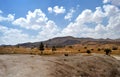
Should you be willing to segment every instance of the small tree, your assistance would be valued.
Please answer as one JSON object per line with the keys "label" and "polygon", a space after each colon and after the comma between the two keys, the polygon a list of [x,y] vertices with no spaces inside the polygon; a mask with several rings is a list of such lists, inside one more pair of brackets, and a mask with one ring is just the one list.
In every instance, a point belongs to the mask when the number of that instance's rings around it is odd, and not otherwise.
{"label": "small tree", "polygon": [[41,52],[42,55],[44,50],[44,45],[41,41],[39,49]]}
{"label": "small tree", "polygon": [[53,45],[52,50],[53,54],[55,50],[56,52],[56,47],[54,46]]}
{"label": "small tree", "polygon": [[109,48],[105,49],[104,48],[104,52],[106,52],[106,55],[110,55],[111,51],[112,53],[111,49],[107,49]]}
{"label": "small tree", "polygon": [[89,50],[87,50],[86,53],[90,54],[92,52]]}

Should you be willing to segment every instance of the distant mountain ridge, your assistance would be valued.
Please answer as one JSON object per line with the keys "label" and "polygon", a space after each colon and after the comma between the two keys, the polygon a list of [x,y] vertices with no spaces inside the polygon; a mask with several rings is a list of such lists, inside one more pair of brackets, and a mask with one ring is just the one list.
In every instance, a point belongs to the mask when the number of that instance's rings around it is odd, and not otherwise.
{"label": "distant mountain ridge", "polygon": [[120,39],[113,39],[115,40],[111,39],[107,38],[109,39],[100,39],[86,38],[80,38],[69,36],[65,36],[67,37],[57,37],[44,41],[36,42],[32,43],[28,42],[30,43],[26,43],[18,44],[19,46],[28,47],[38,47],[40,43],[41,42],[43,42],[45,46],[50,47],[54,46],[58,47],[62,47],[70,45],[79,44],[86,44],[90,42],[93,42],[101,44],[108,44],[106,43],[111,44],[115,44],[120,45]]}

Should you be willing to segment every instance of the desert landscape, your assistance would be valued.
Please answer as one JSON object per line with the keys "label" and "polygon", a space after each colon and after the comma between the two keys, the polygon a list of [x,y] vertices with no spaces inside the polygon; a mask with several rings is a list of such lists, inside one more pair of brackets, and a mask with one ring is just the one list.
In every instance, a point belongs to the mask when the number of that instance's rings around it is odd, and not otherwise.
{"label": "desert landscape", "polygon": [[[120,75],[120,50],[119,41],[118,39],[116,44],[116,40],[99,40],[98,38],[96,42],[95,39],[85,38],[81,40],[80,39],[82,38],[76,38],[68,36],[66,37],[59,37],[48,40],[43,42],[44,46],[44,50],[42,54],[39,48],[41,42],[33,43],[26,43],[22,44],[5,46],[5,45],[0,47],[0,77],[44,77],[119,77]],[[112,52],[108,55],[107,56],[104,50],[106,49],[104,48],[109,48],[111,51]],[[53,51],[53,46],[55,46],[55,48]],[[89,50],[91,52],[86,52]],[[60,41],[60,42],[58,41],[59,39]],[[47,48],[46,46],[47,44]]]}
{"label": "desert landscape", "polygon": [[120,0],[0,0],[0,77],[120,77]]}
{"label": "desert landscape", "polygon": [[[101,39],[85,38],[76,38],[71,36],[68,36],[64,37],[58,37],[54,38],[44,41],[42,41],[42,42],[44,45],[44,53],[42,54],[47,55],[61,54],[68,53],[86,53],[87,50],[90,50],[91,53],[94,53],[105,54],[105,50],[104,52],[105,49],[109,49],[113,52],[110,53],[113,55],[120,55],[120,40],[118,39]],[[9,53],[7,54],[27,54],[40,55],[41,53],[40,49],[39,51],[40,45],[41,42],[37,42],[33,43],[28,42],[30,43],[26,43],[14,45],[1,45],[0,48],[0,53],[2,54],[6,53],[5,54]],[[52,50],[53,47],[55,47],[55,51]]]}

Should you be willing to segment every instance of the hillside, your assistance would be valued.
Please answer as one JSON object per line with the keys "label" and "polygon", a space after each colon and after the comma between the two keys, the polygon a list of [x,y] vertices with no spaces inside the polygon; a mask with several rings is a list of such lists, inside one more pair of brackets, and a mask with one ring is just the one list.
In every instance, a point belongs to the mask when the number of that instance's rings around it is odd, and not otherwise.
{"label": "hillside", "polygon": [[65,36],[67,37],[58,37],[54,38],[44,41],[43,41],[31,43],[30,42],[28,43],[17,44],[20,46],[27,47],[38,47],[40,43],[41,42],[43,42],[45,46],[46,44],[47,46],[48,47],[53,47],[51,46],[62,47],[70,45],[81,44],[85,45],[83,44],[88,44],[92,42],[98,44],[113,44],[120,45],[120,40],[118,39],[100,39],[86,38],[80,38],[69,36]]}

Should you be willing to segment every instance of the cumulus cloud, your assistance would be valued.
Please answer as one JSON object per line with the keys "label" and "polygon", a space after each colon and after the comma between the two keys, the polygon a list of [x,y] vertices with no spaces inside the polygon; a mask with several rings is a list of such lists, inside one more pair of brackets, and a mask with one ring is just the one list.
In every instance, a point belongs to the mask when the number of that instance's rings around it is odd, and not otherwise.
{"label": "cumulus cloud", "polygon": [[[32,13],[32,11],[28,11],[28,13],[25,18],[23,17],[17,18],[19,19],[14,19],[14,15],[10,14],[6,17],[3,17],[2,15],[2,11],[0,14],[0,21],[13,21],[12,24],[23,28],[29,30],[36,31],[37,33],[36,35],[32,35],[28,34],[23,31],[18,29],[10,28],[0,25],[0,35],[1,33],[0,40],[0,44],[14,44],[26,42],[42,41],[51,38],[58,36],[71,36],[84,37],[101,38],[120,38],[120,10],[116,5],[106,4],[101,7],[96,7],[95,11],[89,10],[91,9],[86,9],[81,12],[74,21],[70,22],[65,28],[61,29],[58,27],[54,21],[48,19],[46,15],[39,9],[35,9]],[[65,16],[64,19],[68,19],[69,21],[72,17],[73,12],[74,14],[74,9],[72,9],[66,14],[66,18]],[[48,10],[50,13],[55,12],[54,10],[56,9],[49,7]],[[55,13],[57,14],[61,13],[59,12],[61,11],[57,12]],[[59,8],[61,8],[57,6],[57,10]]]}
{"label": "cumulus cloud", "polygon": [[76,21],[81,21],[79,22],[84,24],[85,23],[92,23],[90,22],[95,23],[99,24],[98,23],[100,24],[103,20],[104,17],[106,17],[106,14],[103,12],[101,7],[96,7],[96,10],[93,12],[92,10],[88,9],[85,10],[80,14],[79,15],[76,19]]}
{"label": "cumulus cloud", "polygon": [[0,11],[0,22],[5,21],[13,21],[14,19],[15,14],[14,16],[14,14],[8,14],[7,17],[2,16],[2,13],[4,12]]}
{"label": "cumulus cloud", "polygon": [[[46,39],[46,40],[50,38],[51,36],[51,38],[56,36],[57,34],[58,32],[59,34],[59,29],[57,25],[56,25],[54,21],[50,20],[48,20],[48,19],[44,13],[39,9],[36,9],[36,10],[32,12],[30,11],[28,11],[28,13],[25,18],[21,17],[17,19],[15,19],[12,23],[12,24],[23,28],[28,30],[32,30],[33,32],[36,31],[37,33],[37,35],[31,35],[28,33],[26,33],[18,28],[16,29],[10,28],[0,25],[0,34],[3,34],[0,37],[1,40],[0,41],[1,43],[0,44],[14,44],[27,42],[42,41]],[[8,15],[8,18],[12,18],[12,16],[10,15]]]}
{"label": "cumulus cloud", "polygon": [[59,29],[55,23],[53,21],[49,20],[46,25],[47,26],[42,28],[42,29],[37,36],[38,39],[42,39],[46,40],[50,38],[51,36],[51,38],[57,36],[57,34],[58,34],[60,30]]}
{"label": "cumulus cloud", "polygon": [[[81,14],[79,14],[75,21],[70,23],[67,27],[62,30],[61,34],[66,35],[70,35],[84,37],[100,38],[120,38],[120,30],[117,29],[120,29],[120,9],[113,5],[105,5],[102,7],[97,7],[95,11],[93,12],[92,10],[88,9],[84,10]],[[105,23],[104,25],[104,19],[108,19],[109,20],[105,20],[105,22],[107,22],[106,26]],[[91,24],[95,24],[94,27],[89,27],[94,25]]]}
{"label": "cumulus cloud", "polygon": [[103,0],[103,3],[112,3],[113,5],[120,6],[120,0]]}
{"label": "cumulus cloud", "polygon": [[33,40],[39,41],[42,40],[49,39],[51,37],[57,36],[56,35],[59,31],[59,29],[57,25],[56,25],[54,21],[48,19],[46,16],[40,9],[36,9],[36,10],[32,12],[30,10],[26,16],[26,18],[21,17],[17,19],[14,21],[13,20],[13,25],[17,25],[28,30],[32,30],[37,31],[38,34],[34,36],[33,35]]}
{"label": "cumulus cloud", "polygon": [[48,7],[49,14],[50,13],[54,12],[53,11],[52,7]]}
{"label": "cumulus cloud", "polygon": [[111,1],[112,0],[103,0],[103,3],[107,3]]}
{"label": "cumulus cloud", "polygon": [[13,44],[14,46],[14,44],[26,42],[30,41],[30,39],[28,35],[23,33],[22,32],[21,30],[10,28],[0,25],[0,33],[2,34],[0,38],[1,40],[0,41],[1,43],[0,44]]}
{"label": "cumulus cloud", "polygon": [[28,11],[28,15],[27,13],[26,18],[21,17],[17,19],[12,23],[15,25],[19,25],[21,27],[28,29],[37,30],[41,28],[41,27],[45,25],[48,19],[44,13],[39,9],[36,9],[34,12]]}
{"label": "cumulus cloud", "polygon": [[71,21],[71,19],[73,15],[73,13],[76,11],[74,9],[70,9],[68,13],[65,15],[64,19]]}
{"label": "cumulus cloud", "polygon": [[14,45],[19,43],[32,42],[41,41],[49,39],[51,36],[51,38],[56,36],[56,32],[58,31],[57,25],[56,27],[54,27],[55,23],[52,21],[48,21],[46,29],[45,27],[41,29],[43,30],[39,31],[37,35],[30,35],[19,29],[11,28],[9,28],[5,26],[0,25],[0,35],[1,33],[0,40],[0,45],[3,44],[7,44],[7,45],[11,44]]}
{"label": "cumulus cloud", "polygon": [[51,8],[53,7],[48,7],[48,10],[51,14],[53,11],[56,15],[57,14],[65,13],[66,10],[65,9],[63,6],[59,7],[60,6],[54,6],[56,7]]}

